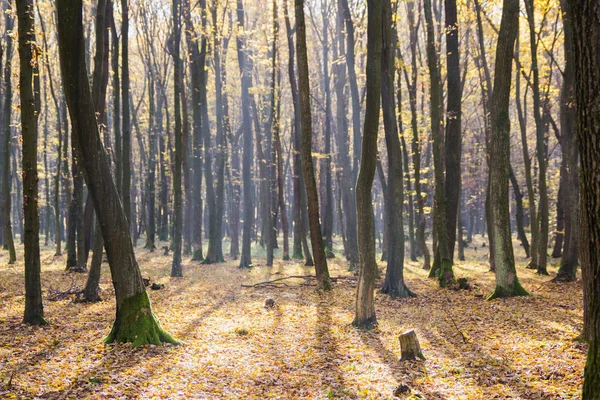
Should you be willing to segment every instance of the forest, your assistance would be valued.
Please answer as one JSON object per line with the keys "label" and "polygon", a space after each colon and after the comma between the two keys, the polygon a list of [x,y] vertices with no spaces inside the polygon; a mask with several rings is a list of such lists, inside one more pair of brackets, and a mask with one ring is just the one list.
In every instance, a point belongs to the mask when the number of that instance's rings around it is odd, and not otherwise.
{"label": "forest", "polygon": [[600,400],[600,0],[0,0],[0,398],[17,399],[579,399]]}

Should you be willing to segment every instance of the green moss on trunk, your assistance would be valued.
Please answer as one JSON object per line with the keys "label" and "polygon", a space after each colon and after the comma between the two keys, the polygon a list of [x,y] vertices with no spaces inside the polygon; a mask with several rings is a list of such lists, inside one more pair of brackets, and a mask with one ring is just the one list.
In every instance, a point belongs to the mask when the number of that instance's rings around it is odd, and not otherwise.
{"label": "green moss on trunk", "polygon": [[204,259],[203,255],[202,254],[202,249],[200,248],[193,252],[192,261],[203,261]]}
{"label": "green moss on trunk", "polygon": [[453,265],[451,260],[447,259],[442,259],[440,263],[440,267],[437,271],[437,275],[439,283],[439,287],[445,288],[451,285],[454,281],[454,276],[452,267]]}
{"label": "green moss on trunk", "polygon": [[147,293],[143,291],[125,300],[121,306],[117,308],[117,315],[111,331],[103,343],[132,343],[134,347],[148,344],[161,345],[165,343],[170,343],[176,345],[181,345],[172,336],[162,329],[158,320],[152,312],[149,299]]}
{"label": "green moss on trunk", "polygon": [[497,285],[494,291],[487,299],[489,301],[498,298],[512,297],[523,296],[528,296],[529,294],[521,285],[518,279],[515,276],[515,284],[511,287],[505,287]]}

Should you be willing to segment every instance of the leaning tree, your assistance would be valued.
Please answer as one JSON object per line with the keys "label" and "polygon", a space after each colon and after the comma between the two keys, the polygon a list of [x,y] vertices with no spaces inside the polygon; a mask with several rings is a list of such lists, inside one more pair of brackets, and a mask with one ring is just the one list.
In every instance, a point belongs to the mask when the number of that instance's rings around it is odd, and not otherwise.
{"label": "leaning tree", "polygon": [[93,199],[98,222],[101,228],[115,292],[116,302],[116,317],[111,332],[104,342],[132,342],[134,346],[146,344],[179,343],[162,329],[158,320],[153,313],[135,256],[128,222],[117,190],[100,136],[86,68],[82,14],[82,0],[58,0],[56,4],[59,52],[61,69],[66,100],[77,141],[76,149],[85,174],[86,182]]}

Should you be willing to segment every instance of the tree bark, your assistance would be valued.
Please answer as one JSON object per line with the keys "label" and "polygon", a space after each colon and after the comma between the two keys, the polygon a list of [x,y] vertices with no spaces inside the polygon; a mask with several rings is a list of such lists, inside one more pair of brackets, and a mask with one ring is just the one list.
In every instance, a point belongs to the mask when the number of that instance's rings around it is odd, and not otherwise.
{"label": "tree bark", "polygon": [[10,159],[11,125],[12,97],[12,64],[13,40],[8,33],[13,31],[14,27],[14,20],[12,16],[10,2],[5,3],[5,31],[6,43],[6,60],[4,68],[4,94],[3,105],[2,148],[0,152],[2,165],[2,195],[3,199],[2,203],[3,235],[3,248],[9,251],[9,259],[8,264],[14,264],[16,261],[16,255],[11,218],[11,176]]}
{"label": "tree bark", "polygon": [[145,344],[177,343],[169,334],[163,331],[151,308],[134,252],[128,223],[111,174],[105,151],[100,138],[85,65],[82,14],[82,1],[60,0],[57,3],[57,23],[59,38],[59,51],[63,84],[71,118],[78,136],[77,147],[98,218],[104,238],[116,296],[117,312],[115,322],[106,342],[133,342],[134,346]]}
{"label": "tree bark", "polygon": [[308,60],[306,41],[306,30],[304,18],[304,0],[295,0],[295,11],[297,35],[296,47],[298,56],[298,62],[302,132],[301,139],[301,159],[308,204],[308,218],[311,243],[315,266],[318,288],[326,291],[331,289],[331,285],[322,234],[319,213],[319,202],[312,156],[312,122],[310,100],[310,90]]}
{"label": "tree bark", "polygon": [[241,92],[243,123],[243,168],[242,172],[244,203],[244,211],[242,249],[239,267],[244,268],[252,267],[251,252],[251,237],[253,221],[253,196],[254,188],[251,170],[253,155],[252,126],[250,111],[250,99],[249,90],[252,85],[252,68],[251,61],[248,56],[248,52],[246,40],[246,34],[244,30],[244,22],[245,18],[243,4],[243,0],[237,0],[237,36],[236,40],[241,81]]}
{"label": "tree bark", "polygon": [[373,234],[373,207],[371,192],[376,168],[377,144],[381,98],[382,56],[382,43],[383,1],[368,1],[368,8],[366,90],[366,108],[359,175],[356,188],[356,196],[358,223],[358,239],[360,266],[356,302],[356,310],[353,325],[360,327],[370,327],[376,324],[376,318],[374,302],[374,286],[378,270],[375,258],[375,246]]}
{"label": "tree bark", "polygon": [[560,268],[554,280],[575,281],[578,262],[579,232],[579,198],[580,191],[579,158],[576,124],[577,117],[575,91],[576,62],[574,54],[575,50],[573,24],[573,17],[575,13],[572,12],[568,1],[564,0],[560,2],[563,14],[565,57],[565,65],[563,79],[563,85],[561,93],[561,148],[563,148],[563,161],[566,165],[565,222],[564,244]]}
{"label": "tree bark", "polygon": [[456,0],[445,0],[446,57],[447,61],[447,104],[445,150],[445,169],[446,227],[448,254],[452,262],[456,239],[457,214],[461,183],[462,123],[462,90],[460,68],[459,37],[459,27],[457,17],[457,9]]}
{"label": "tree bark", "polygon": [[497,44],[493,94],[491,98],[491,109],[490,172],[489,170],[491,225],[487,227],[493,232],[490,238],[494,241],[492,256],[495,264],[496,286],[495,290],[488,298],[489,300],[500,297],[520,296],[528,294],[519,283],[516,272],[510,227],[508,188],[508,177],[510,165],[510,132],[509,103],[514,47],[518,29],[518,19],[519,5],[518,0],[504,0],[501,23]]}
{"label": "tree bark", "polygon": [[600,179],[600,144],[597,139],[600,134],[600,95],[600,23],[600,1],[596,0],[572,1],[568,2],[569,10],[578,10],[572,14],[574,66],[576,81],[577,133],[581,158],[581,217],[582,229],[585,233],[580,243],[581,247],[582,270],[589,281],[584,287],[585,296],[589,303],[585,318],[589,328],[590,338],[582,394],[582,399],[594,399],[600,392],[600,280],[596,278],[600,275],[600,250],[597,244],[600,239],[600,213],[598,180]]}
{"label": "tree bark", "polygon": [[[446,212],[447,199],[455,193],[447,193],[444,172],[444,134],[442,124],[442,114],[443,100],[441,76],[438,62],[431,5],[431,0],[424,0],[424,12],[426,21],[427,43],[427,61],[430,79],[430,113],[433,148],[435,186],[434,191],[434,230],[437,240],[437,244],[434,248],[435,253],[433,267],[430,271],[429,277],[437,277],[440,287],[445,287],[453,281],[454,277],[452,266],[452,257],[449,251],[448,235],[449,229],[449,223]],[[453,140],[457,140],[460,148],[460,127],[457,139],[455,131],[456,127],[452,126],[447,132]],[[460,171],[451,171],[456,174],[451,177],[459,179]],[[453,113],[457,111],[454,103],[451,109]],[[456,226],[455,221],[452,225],[454,231]],[[454,218],[456,218],[456,211],[453,212]],[[460,163],[458,159],[458,169],[460,169]],[[448,71],[452,72],[450,66]],[[460,93],[458,101],[460,104]],[[452,183],[456,185],[457,181]]]}
{"label": "tree bark", "polygon": [[35,84],[34,71],[37,75],[37,63],[34,63],[34,53],[36,40],[35,33],[35,20],[33,0],[17,1],[18,35],[18,45],[20,62],[19,77],[22,137],[22,164],[24,231],[25,285],[25,306],[23,322],[29,324],[46,326],[47,322],[44,318],[40,273],[41,272],[40,259],[39,233],[37,152],[37,143],[38,117],[40,109],[39,98],[39,75]]}
{"label": "tree bark", "polygon": [[383,32],[382,36],[381,99],[385,132],[385,137],[388,160],[388,172],[387,195],[385,199],[385,222],[387,229],[387,265],[384,283],[381,292],[388,294],[393,298],[398,297],[415,297],[414,293],[409,290],[404,281],[404,257],[405,243],[403,213],[404,209],[403,167],[401,154],[402,154],[398,131],[398,125],[396,115],[394,82],[395,72],[395,59],[397,43],[396,30],[392,26],[392,9],[390,0],[383,0]]}
{"label": "tree bark", "polygon": [[175,146],[173,184],[174,233],[173,242],[173,258],[171,272],[171,277],[179,277],[183,276],[182,269],[182,246],[183,212],[182,177],[182,167],[184,154],[181,112],[182,90],[181,84],[182,80],[182,64],[180,56],[181,32],[181,4],[179,0],[173,0],[172,7],[173,29],[171,46],[168,50],[173,58],[174,66],[174,108],[175,128],[174,132],[175,140]]}

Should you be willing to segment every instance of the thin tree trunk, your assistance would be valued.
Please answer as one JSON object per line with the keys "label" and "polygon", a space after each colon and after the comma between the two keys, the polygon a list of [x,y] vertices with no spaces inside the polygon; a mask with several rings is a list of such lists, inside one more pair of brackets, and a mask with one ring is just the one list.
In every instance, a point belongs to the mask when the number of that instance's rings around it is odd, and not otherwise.
{"label": "thin tree trunk", "polygon": [[241,81],[241,93],[243,124],[243,169],[242,173],[244,197],[244,221],[243,226],[242,249],[239,268],[248,268],[252,266],[251,255],[251,237],[253,221],[253,196],[254,188],[251,170],[253,155],[252,126],[250,111],[250,99],[249,90],[252,85],[252,68],[251,61],[248,56],[248,52],[244,27],[244,20],[245,18],[242,0],[237,0],[237,26],[238,32],[236,40]]}
{"label": "thin tree trunk", "polygon": [[516,272],[510,227],[508,180],[510,164],[510,121],[508,112],[511,82],[514,47],[518,29],[518,17],[519,7],[518,0],[504,0],[501,23],[497,44],[493,94],[491,100],[491,126],[492,132],[490,144],[490,193],[491,225],[487,228],[492,231],[491,238],[494,242],[492,257],[495,263],[496,285],[495,291],[487,299],[524,295],[528,294],[519,283]]}
{"label": "thin tree trunk", "polygon": [[578,261],[579,231],[580,224],[579,219],[579,197],[580,192],[579,157],[578,144],[576,134],[576,121],[575,74],[575,46],[573,40],[574,35],[572,19],[575,13],[571,12],[570,3],[564,0],[560,2],[563,14],[565,57],[565,66],[563,78],[563,86],[561,94],[561,146],[564,150],[563,164],[566,162],[566,167],[565,226],[564,244],[560,267],[555,280],[571,281],[576,279],[576,273]]}
{"label": "thin tree trunk", "polygon": [[[397,43],[396,30],[392,28],[392,9],[390,0],[383,0],[383,34],[381,82],[381,100],[385,131],[385,137],[388,159],[388,172],[387,195],[385,201],[385,223],[387,227],[387,265],[384,283],[380,292],[388,294],[393,298],[398,297],[412,297],[416,296],[407,287],[404,281],[404,251],[405,247],[403,214],[404,208],[403,168],[401,146],[399,138],[394,95],[395,60]],[[382,187],[386,184],[383,178]]]}
{"label": "thin tree trunk", "polygon": [[14,30],[14,21],[11,10],[11,5],[7,2],[5,5],[5,35],[7,44],[6,47],[6,61],[4,69],[4,89],[5,95],[3,101],[3,123],[2,130],[3,134],[1,151],[3,168],[2,185],[2,193],[3,199],[2,203],[3,227],[3,248],[9,251],[9,259],[8,264],[14,264],[16,261],[16,255],[11,218],[11,188],[10,145],[12,133],[11,130],[12,93],[12,66],[13,40],[8,34]]}
{"label": "thin tree trunk", "polygon": [[33,62],[36,41],[35,32],[34,0],[17,1],[18,32],[19,36],[18,44],[20,63],[20,72],[19,76],[22,144],[23,207],[25,231],[24,247],[25,269],[25,306],[23,322],[35,325],[46,325],[48,321],[44,319],[40,273],[41,272],[40,259],[39,233],[37,152],[37,143],[38,117],[40,109],[38,64]]}
{"label": "thin tree trunk", "polygon": [[310,231],[310,236],[318,285],[318,289],[331,290],[331,285],[320,223],[319,212],[319,202],[312,157],[312,121],[310,105],[310,92],[308,59],[306,41],[306,30],[304,18],[304,0],[296,0],[295,9],[297,36],[296,46],[298,57],[298,63],[301,113],[302,122],[301,149],[302,166],[308,202],[308,219]]}
{"label": "thin tree trunk", "polygon": [[376,324],[376,319],[374,301],[374,286],[378,270],[375,258],[375,246],[373,234],[373,206],[371,194],[376,167],[377,149],[377,141],[381,101],[382,33],[383,2],[369,1],[368,6],[367,55],[366,108],[359,175],[356,187],[356,196],[358,223],[358,238],[360,265],[356,299],[356,310],[353,325],[360,327],[370,327]]}
{"label": "thin tree trunk", "polygon": [[[435,252],[433,267],[430,272],[429,277],[438,277],[440,287],[446,287],[454,278],[452,267],[452,259],[449,249],[448,224],[446,210],[447,199],[450,197],[445,188],[444,163],[444,134],[441,122],[443,102],[441,75],[438,63],[431,6],[431,0],[425,0],[424,5],[427,33],[427,61],[430,78],[430,110],[431,128],[433,143],[434,173],[435,186],[434,191],[434,230],[437,240],[437,246],[434,246]],[[450,131],[454,140],[458,139],[458,145],[460,145],[460,131],[457,138],[453,127]],[[452,176],[459,179],[460,172]],[[455,223],[452,223],[453,229],[455,229]],[[455,107],[451,112],[456,112]]]}
{"label": "thin tree trunk", "polygon": [[182,83],[182,63],[180,57],[181,31],[181,6],[179,0],[173,0],[172,7],[173,29],[171,46],[168,50],[173,59],[174,65],[174,89],[175,147],[174,164],[173,183],[174,203],[173,205],[174,211],[173,258],[171,272],[171,277],[179,277],[183,276],[182,267],[182,245],[183,211],[182,178],[183,151],[183,138],[181,112],[182,92],[181,81]]}

